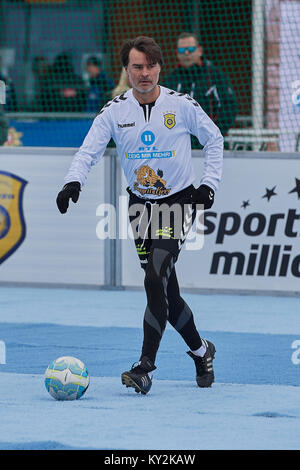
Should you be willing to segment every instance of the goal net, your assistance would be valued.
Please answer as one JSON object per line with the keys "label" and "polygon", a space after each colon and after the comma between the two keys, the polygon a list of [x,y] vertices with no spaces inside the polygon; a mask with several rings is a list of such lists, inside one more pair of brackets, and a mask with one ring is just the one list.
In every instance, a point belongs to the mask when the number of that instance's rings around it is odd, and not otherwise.
{"label": "goal net", "polygon": [[[65,140],[71,147],[75,133],[70,124],[85,130],[104,103],[130,87],[120,62],[119,51],[124,40],[141,35],[151,36],[159,43],[163,51],[164,65],[161,72],[160,83],[182,93],[190,93],[217,124],[225,137],[226,148],[237,150],[267,150],[289,152],[300,151],[300,61],[299,48],[300,26],[300,0],[70,0],[0,0],[0,78],[6,85],[5,111],[14,124],[34,119],[41,124],[46,122],[45,131],[59,121],[67,122]],[[187,64],[186,56],[196,56],[195,60]],[[200,147],[194,138],[193,147]],[[190,38],[182,33],[192,34]]]}

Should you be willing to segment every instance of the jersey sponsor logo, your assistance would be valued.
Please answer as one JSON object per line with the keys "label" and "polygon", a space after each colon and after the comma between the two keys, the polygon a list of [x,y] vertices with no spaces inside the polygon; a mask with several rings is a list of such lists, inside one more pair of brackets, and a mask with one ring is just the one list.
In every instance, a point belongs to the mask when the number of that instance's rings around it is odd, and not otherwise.
{"label": "jersey sponsor logo", "polygon": [[134,122],[130,123],[123,123],[125,124],[118,123],[118,128],[124,128],[133,127],[137,124]]}
{"label": "jersey sponsor logo", "polygon": [[23,194],[27,181],[15,175],[0,170],[0,264],[6,260],[10,256],[14,253],[24,240],[26,230],[23,211]]}
{"label": "jersey sponsor logo", "polygon": [[175,156],[175,151],[166,151],[162,152],[156,151],[151,151],[147,152],[138,152],[130,153],[132,152],[125,153],[126,158],[129,159],[147,159],[166,158],[170,158],[174,156]]}
{"label": "jersey sponsor logo", "polygon": [[176,155],[174,150],[159,151],[154,145],[155,139],[155,135],[152,131],[148,130],[141,133],[141,141],[143,146],[139,147],[137,152],[125,152],[125,157],[128,159],[147,159],[166,158],[170,158]]}
{"label": "jersey sponsor logo", "polygon": [[166,187],[167,182],[163,178],[163,171],[159,169],[155,172],[149,165],[144,165],[135,171],[137,181],[134,184],[134,190],[139,192],[142,196],[146,195],[165,196],[169,194],[171,188]]}
{"label": "jersey sponsor logo", "polygon": [[166,113],[168,114],[164,114],[164,124],[168,129],[172,129],[175,125],[176,124],[175,119],[175,114],[171,113]]}
{"label": "jersey sponsor logo", "polygon": [[143,144],[148,146],[153,144],[155,140],[155,136],[153,132],[151,131],[144,131],[141,135],[141,140]]}

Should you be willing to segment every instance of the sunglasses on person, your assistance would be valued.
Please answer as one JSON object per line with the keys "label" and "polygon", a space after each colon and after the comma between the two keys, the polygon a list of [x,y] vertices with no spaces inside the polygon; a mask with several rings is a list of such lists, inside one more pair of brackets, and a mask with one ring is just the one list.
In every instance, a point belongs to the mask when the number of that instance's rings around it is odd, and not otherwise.
{"label": "sunglasses on person", "polygon": [[196,51],[197,47],[195,46],[191,46],[187,47],[178,47],[177,51],[178,51],[179,54],[184,54],[187,50],[190,53],[192,53]]}

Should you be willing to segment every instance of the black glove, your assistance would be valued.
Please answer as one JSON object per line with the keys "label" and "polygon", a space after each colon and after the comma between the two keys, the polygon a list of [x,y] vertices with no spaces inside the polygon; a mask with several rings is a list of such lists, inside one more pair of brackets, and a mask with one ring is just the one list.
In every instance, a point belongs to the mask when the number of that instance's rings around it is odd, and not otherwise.
{"label": "black glove", "polygon": [[71,198],[74,203],[78,202],[79,195],[81,188],[81,186],[79,182],[71,182],[66,184],[58,194],[56,201],[59,210],[62,214],[66,213],[69,206],[69,199]]}
{"label": "black glove", "polygon": [[214,202],[214,193],[213,189],[208,186],[204,184],[203,184],[199,186],[199,188],[194,190],[192,194],[192,202],[197,203],[195,204],[200,204],[204,205],[204,209],[208,209],[211,208]]}

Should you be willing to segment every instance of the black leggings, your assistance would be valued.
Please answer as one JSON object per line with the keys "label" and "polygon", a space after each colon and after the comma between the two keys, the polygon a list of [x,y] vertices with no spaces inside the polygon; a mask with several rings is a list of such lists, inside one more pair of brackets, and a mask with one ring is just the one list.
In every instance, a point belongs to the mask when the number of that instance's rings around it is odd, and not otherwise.
{"label": "black leggings", "polygon": [[180,295],[179,287],[174,264],[174,255],[166,250],[158,248],[151,248],[149,258],[145,270],[145,278],[144,282],[147,299],[147,305],[143,323],[144,337],[141,357],[147,356],[154,362],[167,321],[178,331],[187,345],[192,350],[197,350],[201,345],[201,339],[194,323],[193,315],[190,309]]}

